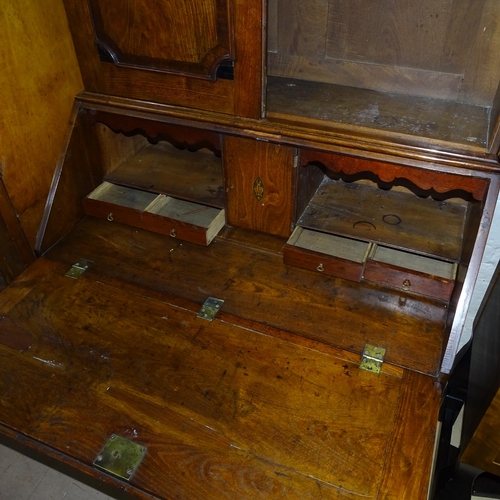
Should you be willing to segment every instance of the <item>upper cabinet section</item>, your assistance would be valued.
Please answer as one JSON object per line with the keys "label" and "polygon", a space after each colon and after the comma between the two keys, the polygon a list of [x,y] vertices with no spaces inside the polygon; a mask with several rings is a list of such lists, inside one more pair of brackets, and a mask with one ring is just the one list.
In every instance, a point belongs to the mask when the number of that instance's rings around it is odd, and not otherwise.
{"label": "upper cabinet section", "polygon": [[202,116],[207,111],[253,119],[268,118],[247,128],[282,134],[303,135],[306,128],[318,137],[324,132],[357,139],[363,138],[395,144],[492,159],[500,147],[500,2],[496,0],[379,0],[167,0],[64,0],[86,90],[93,93],[189,108],[191,117],[199,111],[202,119],[214,122],[225,120],[220,116]]}
{"label": "upper cabinet section", "polygon": [[194,76],[216,80],[218,66],[225,63],[231,67],[234,58],[233,47],[232,21],[229,0],[162,0],[151,2],[144,0],[128,1],[123,4],[104,0],[88,0],[94,29],[94,37],[100,53],[101,60],[115,63],[120,66]]}
{"label": "upper cabinet section", "polygon": [[87,91],[154,102],[256,118],[261,116],[262,94],[262,56],[263,50],[261,20],[263,9],[262,0],[161,0],[150,2],[146,0],[128,0],[124,2],[105,0],[64,0],[68,18]]}
{"label": "upper cabinet section", "polygon": [[419,2],[404,0],[268,0],[268,116],[294,115],[313,123],[329,121],[340,125],[376,129],[378,134],[416,136],[441,142],[462,144],[478,150],[490,150],[496,147],[498,122],[500,66],[498,56],[500,49],[500,2],[496,0],[423,0]]}

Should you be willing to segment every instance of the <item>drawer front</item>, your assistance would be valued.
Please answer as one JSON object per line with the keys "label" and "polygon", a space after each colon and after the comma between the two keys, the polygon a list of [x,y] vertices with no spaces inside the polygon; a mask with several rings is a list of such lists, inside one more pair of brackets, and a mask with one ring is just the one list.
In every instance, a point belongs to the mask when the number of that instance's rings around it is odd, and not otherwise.
{"label": "drawer front", "polygon": [[205,246],[209,244],[225,224],[225,211],[219,209],[177,199],[163,195],[158,195],[105,182],[83,200],[85,214],[143,229]]}
{"label": "drawer front", "polygon": [[285,265],[290,265],[318,272],[324,274],[349,280],[359,282],[362,276],[363,265],[360,263],[328,255],[287,244],[283,250],[283,257]]}
{"label": "drawer front", "polygon": [[[224,224],[224,212],[222,209],[216,217],[213,224],[208,227],[203,227],[195,224],[191,224],[183,221],[148,212],[144,212],[142,218],[143,224],[143,228],[150,231],[176,238],[193,243],[207,246],[220,230]],[[220,219],[220,225],[218,222]]]}
{"label": "drawer front", "polygon": [[86,198],[83,201],[84,210],[87,215],[105,219],[111,222],[119,223],[141,228],[143,227],[142,218],[142,211],[140,210],[115,204],[104,201]]}
{"label": "drawer front", "polygon": [[448,301],[450,298],[455,284],[454,280],[428,275],[407,269],[399,268],[386,263],[379,262],[372,260],[368,260],[366,264],[363,276],[363,280],[372,282],[405,291]]}

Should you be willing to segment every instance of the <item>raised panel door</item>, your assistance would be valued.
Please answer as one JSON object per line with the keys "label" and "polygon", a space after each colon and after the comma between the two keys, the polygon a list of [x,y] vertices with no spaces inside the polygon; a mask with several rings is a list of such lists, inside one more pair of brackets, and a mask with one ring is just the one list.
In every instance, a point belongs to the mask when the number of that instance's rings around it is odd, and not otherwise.
{"label": "raised panel door", "polygon": [[160,0],[154,3],[143,0],[110,1],[98,0],[64,0],[69,24],[72,33],[86,91],[123,98],[139,99],[156,103],[176,105],[203,111],[211,111],[257,118],[261,116],[262,96],[262,37],[261,16],[263,0]]}

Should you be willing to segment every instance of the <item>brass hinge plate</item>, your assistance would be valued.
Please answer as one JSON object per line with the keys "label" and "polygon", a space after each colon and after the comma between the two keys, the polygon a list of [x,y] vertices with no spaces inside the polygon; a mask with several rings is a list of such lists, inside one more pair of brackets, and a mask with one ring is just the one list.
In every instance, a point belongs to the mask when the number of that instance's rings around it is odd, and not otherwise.
{"label": "brass hinge plate", "polygon": [[109,439],[92,464],[97,468],[121,479],[130,480],[146,454],[147,448],[139,444],[117,435],[113,434]]}
{"label": "brass hinge plate", "polygon": [[77,279],[89,268],[93,261],[91,261],[87,259],[81,258],[77,263],[73,264],[73,265],[65,274],[65,276],[75,279]]}
{"label": "brass hinge plate", "polygon": [[380,374],[384,360],[386,352],[385,348],[375,346],[368,344],[366,344],[362,354],[361,359],[360,369],[364,370],[369,371],[376,374]]}
{"label": "brass hinge plate", "polygon": [[201,308],[197,315],[197,317],[210,321],[214,319],[217,313],[221,308],[225,300],[209,297]]}

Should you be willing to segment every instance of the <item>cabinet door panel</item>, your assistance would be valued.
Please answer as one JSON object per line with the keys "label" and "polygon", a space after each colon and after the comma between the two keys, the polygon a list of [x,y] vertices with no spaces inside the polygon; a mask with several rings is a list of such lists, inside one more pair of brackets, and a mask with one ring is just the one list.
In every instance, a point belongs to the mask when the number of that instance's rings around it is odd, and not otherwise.
{"label": "cabinet door panel", "polygon": [[262,97],[262,29],[261,18],[264,0],[159,0],[155,2],[144,0],[64,0],[69,25],[72,35],[86,91],[114,96],[134,99],[255,118],[261,117]]}
{"label": "cabinet door panel", "polygon": [[224,61],[229,61],[233,58],[231,30],[232,21],[230,17],[229,0],[161,0],[153,3],[145,0],[131,0],[121,3],[98,0],[89,0],[90,9],[96,42],[100,50],[102,60],[111,60],[114,64],[151,70],[193,75],[205,78],[215,79],[218,65]]}

